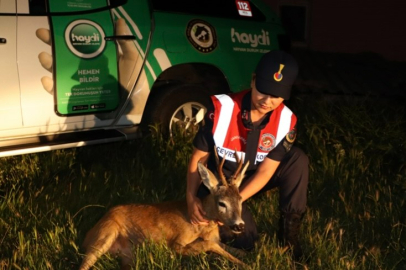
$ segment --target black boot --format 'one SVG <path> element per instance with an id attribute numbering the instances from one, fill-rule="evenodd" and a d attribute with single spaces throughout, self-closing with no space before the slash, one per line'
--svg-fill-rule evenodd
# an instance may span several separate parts
<path id="1" fill-rule="evenodd" d="M 278 237 L 281 244 L 285 246 L 289 246 L 292 250 L 293 259 L 296 261 L 300 261 L 303 260 L 303 252 L 298 238 L 299 236 L 301 221 L 301 215 L 296 213 L 286 213 L 282 212 L 279 221 L 279 230 Z"/>

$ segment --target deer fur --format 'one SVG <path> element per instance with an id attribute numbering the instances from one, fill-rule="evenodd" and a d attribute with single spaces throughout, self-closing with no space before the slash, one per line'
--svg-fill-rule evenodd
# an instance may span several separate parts
<path id="1" fill-rule="evenodd" d="M 244 229 L 244 222 L 241 217 L 242 201 L 238 189 L 248 166 L 248 162 L 241 171 L 242 163 L 235 154 L 239 167 L 228 184 L 222 172 L 223 160 L 218 169 L 220 180 L 199 161 L 198 170 L 203 183 L 210 190 L 210 194 L 201 200 L 206 214 L 206 218 L 210 220 L 209 225 L 194 225 L 190 223 L 186 201 L 178 201 L 144 205 L 140 204 L 120 205 L 109 210 L 93 228 L 87 233 L 83 245 L 86 252 L 79 270 L 86 270 L 93 266 L 99 257 L 107 252 L 117 255 L 121 258 L 121 269 L 130 269 L 133 262 L 131 254 L 133 247 L 148 239 L 157 242 L 164 241 L 171 248 L 180 254 L 189 255 L 196 255 L 203 252 L 211 252 L 216 253 L 239 265 L 246 266 L 243 262 L 235 257 L 244 255 L 244 251 L 227 246 L 220 242 L 218 226 L 219 222 L 227 226 L 236 234 L 241 233 Z M 217 164 L 219 163 L 216 155 Z"/>

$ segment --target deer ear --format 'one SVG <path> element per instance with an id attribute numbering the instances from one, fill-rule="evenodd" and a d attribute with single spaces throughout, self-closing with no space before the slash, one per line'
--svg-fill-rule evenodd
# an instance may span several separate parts
<path id="1" fill-rule="evenodd" d="M 249 161 L 247 161 L 247 162 L 239 174 L 236 179 L 233 183 L 237 186 L 237 188 L 239 187 L 245 175 L 245 173 L 249 165 Z"/>
<path id="2" fill-rule="evenodd" d="M 198 165 L 198 170 L 201 178 L 205 186 L 211 190 L 215 188 L 219 185 L 219 181 L 218 180 L 212 172 L 207 168 L 199 161 L 197 165 Z"/>

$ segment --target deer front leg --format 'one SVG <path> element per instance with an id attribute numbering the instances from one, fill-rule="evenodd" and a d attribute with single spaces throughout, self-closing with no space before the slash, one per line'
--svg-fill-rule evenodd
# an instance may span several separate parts
<path id="1" fill-rule="evenodd" d="M 220 247 L 222 248 L 229 253 L 235 256 L 239 257 L 243 257 L 247 255 L 247 252 L 241 249 L 235 248 L 222 243 L 219 243 Z"/>
<path id="2" fill-rule="evenodd" d="M 209 240 L 205 240 L 198 238 L 200 239 L 197 239 L 191 243 L 186 245 L 187 246 L 176 245 L 175 250 L 181 254 L 186 255 L 197 255 L 203 252 L 212 252 L 222 256 L 232 262 L 240 265 L 246 267 L 244 268 L 248 268 L 250 267 L 243 262 L 232 255 L 224 249 L 217 243 Z"/>

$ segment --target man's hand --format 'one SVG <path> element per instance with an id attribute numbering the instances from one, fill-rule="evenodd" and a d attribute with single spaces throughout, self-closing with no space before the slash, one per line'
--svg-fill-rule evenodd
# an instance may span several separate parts
<path id="1" fill-rule="evenodd" d="M 189 199 L 187 204 L 188 208 L 188 212 L 190 220 L 191 223 L 195 225 L 208 225 L 210 221 L 205 218 L 206 213 L 203 209 L 202 203 L 200 199 L 196 197 L 192 197 L 194 198 Z"/>

